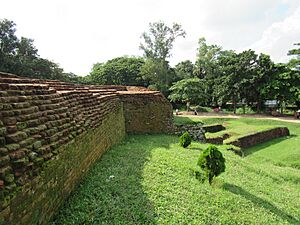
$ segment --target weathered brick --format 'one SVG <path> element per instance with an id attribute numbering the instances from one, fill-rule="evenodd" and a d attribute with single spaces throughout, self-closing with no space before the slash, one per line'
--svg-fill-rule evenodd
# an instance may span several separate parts
<path id="1" fill-rule="evenodd" d="M 17 103 L 13 103 L 12 106 L 17 109 L 25 108 L 30 106 L 30 103 L 28 102 L 21 102 Z"/>
<path id="2" fill-rule="evenodd" d="M 0 148 L 0 156 L 2 156 L 7 155 L 8 151 L 8 149 L 6 148 Z"/>
<path id="3" fill-rule="evenodd" d="M 5 136 L 7 133 L 7 128 L 5 127 L 1 127 L 0 130 L 0 136 Z"/>
<path id="4" fill-rule="evenodd" d="M 27 157 L 24 157 L 16 160 L 14 160 L 10 163 L 12 163 L 13 167 L 18 168 L 25 167 L 27 164 L 28 166 L 29 160 Z"/>
<path id="5" fill-rule="evenodd" d="M 15 151 L 10 153 L 9 155 L 12 160 L 15 160 L 23 158 L 26 154 L 27 149 L 21 149 L 17 151 Z"/>
<path id="6" fill-rule="evenodd" d="M 42 142 L 41 141 L 37 141 L 33 143 L 32 146 L 33 150 L 39 149 L 42 145 Z"/>
<path id="7" fill-rule="evenodd" d="M 10 104 L 0 104 L 2 105 L 2 109 L 5 110 L 9 110 L 13 109 L 12 105 Z"/>
<path id="8" fill-rule="evenodd" d="M 0 168 L 0 179 L 5 180 L 6 182 L 6 177 L 10 175 L 12 175 L 12 168 L 9 166 L 5 166 L 7 167 Z"/>
<path id="9" fill-rule="evenodd" d="M 3 167 L 8 165 L 10 161 L 10 157 L 8 155 L 6 156 L 0 157 L 0 167 Z"/>
<path id="10" fill-rule="evenodd" d="M 18 144 L 9 144 L 5 146 L 7 150 L 11 152 L 11 151 L 15 151 L 19 149 L 20 147 L 20 145 Z"/>
<path id="11" fill-rule="evenodd" d="M 5 125 L 15 125 L 17 123 L 17 119 L 13 117 L 5 117 L 7 118 L 3 118 L 2 120 Z"/>
<path id="12" fill-rule="evenodd" d="M 4 137 L 0 137 L 0 147 L 5 145 L 6 143 L 6 141 Z"/>
<path id="13" fill-rule="evenodd" d="M 7 143 L 17 143 L 27 138 L 29 136 L 24 132 L 15 132 L 17 133 L 7 135 L 6 138 Z"/>
<path id="14" fill-rule="evenodd" d="M 29 146 L 36 140 L 32 137 L 30 137 L 20 142 L 19 143 L 20 147 L 23 147 L 21 148 Z"/>
<path id="15" fill-rule="evenodd" d="M 18 129 L 18 130 L 22 130 L 26 128 L 27 126 L 26 122 L 18 122 L 17 121 L 16 126 Z"/>
<path id="16" fill-rule="evenodd" d="M 35 127 L 39 125 L 40 125 L 40 121 L 37 119 L 33 119 L 35 120 L 31 120 L 27 121 L 27 126 L 30 127 Z"/>
<path id="17" fill-rule="evenodd" d="M 7 127 L 7 132 L 11 134 L 12 133 L 14 133 L 18 131 L 17 127 L 15 126 L 7 126 L 6 129 Z"/>
<path id="18" fill-rule="evenodd" d="M 13 111 L 1 111 L 1 116 L 4 117 L 13 117 L 15 115 Z"/>

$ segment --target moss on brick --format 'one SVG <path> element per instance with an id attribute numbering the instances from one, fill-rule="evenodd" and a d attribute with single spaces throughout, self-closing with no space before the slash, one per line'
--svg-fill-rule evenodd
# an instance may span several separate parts
<path id="1" fill-rule="evenodd" d="M 73 143 L 58 148 L 60 153 L 51 160 L 44 163 L 42 158 L 33 158 L 36 164 L 40 159 L 43 166 L 43 172 L 30 183 L 23 187 L 23 191 L 18 193 L 10 202 L 10 208 L 9 219 L 4 217 L 6 224 L 18 224 L 21 220 L 23 224 L 31 224 L 46 223 L 56 211 L 68 195 L 73 189 L 76 184 L 93 162 L 97 160 L 109 147 L 123 139 L 125 135 L 125 122 L 121 102 L 106 118 L 99 127 L 79 136 L 75 138 Z M 25 163 L 25 161 L 18 163 Z"/>

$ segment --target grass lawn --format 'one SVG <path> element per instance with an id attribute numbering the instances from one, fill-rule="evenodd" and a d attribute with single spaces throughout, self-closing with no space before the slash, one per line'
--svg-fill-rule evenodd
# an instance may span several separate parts
<path id="1" fill-rule="evenodd" d="M 290 138 L 281 138 L 247 149 L 247 156 L 242 158 L 229 151 L 226 151 L 224 146 L 219 146 L 226 160 L 226 171 L 216 179 L 213 185 L 209 186 L 207 182 L 201 183 L 193 175 L 199 154 L 207 145 L 194 142 L 186 149 L 179 147 L 178 142 L 178 137 L 169 135 L 129 135 L 124 142 L 109 150 L 101 159 L 97 161 L 67 201 L 51 224 L 300 224 L 300 165 L 300 126 L 296 124 L 265 120 L 245 119 L 209 119 L 201 120 L 207 124 L 224 122 L 228 125 L 236 122 L 251 126 L 287 126 L 292 134 Z"/>

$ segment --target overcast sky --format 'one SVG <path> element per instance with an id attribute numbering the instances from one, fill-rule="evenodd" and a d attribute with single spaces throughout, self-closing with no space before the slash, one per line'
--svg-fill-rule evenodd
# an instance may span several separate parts
<path id="1" fill-rule="evenodd" d="M 269 53 L 275 62 L 283 62 L 287 60 L 286 52 L 293 47 L 293 43 L 300 42 L 300 0 L 169 0 L 86 0 L 82 1 L 76 0 L 53 0 L 49 1 L 43 0 L 0 0 L 0 18 L 12 19 L 17 25 L 17 35 L 33 39 L 41 57 L 49 59 L 57 63 L 68 72 L 72 72 L 79 75 L 85 75 L 90 72 L 93 64 L 97 62 L 104 62 L 112 58 L 125 55 L 143 56 L 139 48 L 141 33 L 148 30 L 149 23 L 161 20 L 170 25 L 174 22 L 180 23 L 187 34 L 186 38 L 178 39 L 175 44 L 170 61 L 172 65 L 184 60 L 189 59 L 194 62 L 196 58 L 197 42 L 200 37 L 205 37 L 209 44 L 218 44 L 224 48 L 239 51 L 251 48 L 259 52 Z"/>

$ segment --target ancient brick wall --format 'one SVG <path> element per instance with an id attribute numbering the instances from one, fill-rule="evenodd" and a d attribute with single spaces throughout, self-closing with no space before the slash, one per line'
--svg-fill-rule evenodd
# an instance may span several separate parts
<path id="1" fill-rule="evenodd" d="M 126 132 L 131 133 L 168 133 L 172 132 L 173 127 L 173 123 L 172 118 L 173 118 L 172 111 L 172 107 L 162 94 L 158 92 L 149 92 L 151 91 L 137 92 L 119 92 L 122 101 L 124 105 L 124 109 L 125 121 Z"/>
<path id="2" fill-rule="evenodd" d="M 289 136 L 289 131 L 287 127 L 277 127 L 268 130 L 262 131 L 253 134 L 245 135 L 247 136 L 240 137 L 235 140 L 230 142 L 226 142 L 226 144 L 231 144 L 237 146 L 241 148 L 247 148 L 255 145 L 261 143 L 271 140 L 275 138 L 283 137 L 285 136 Z"/>
<path id="3" fill-rule="evenodd" d="M 104 151 L 124 137 L 125 131 L 139 133 L 149 133 L 166 132 L 172 127 L 172 117 L 171 106 L 160 93 L 137 87 L 113 86 L 96 86 L 76 85 L 64 82 L 24 78 L 8 74 L 0 73 L 0 222 L 7 224 L 28 224 L 45 223 L 52 215 L 70 192 L 79 179 L 92 163 L 102 155 Z"/>

